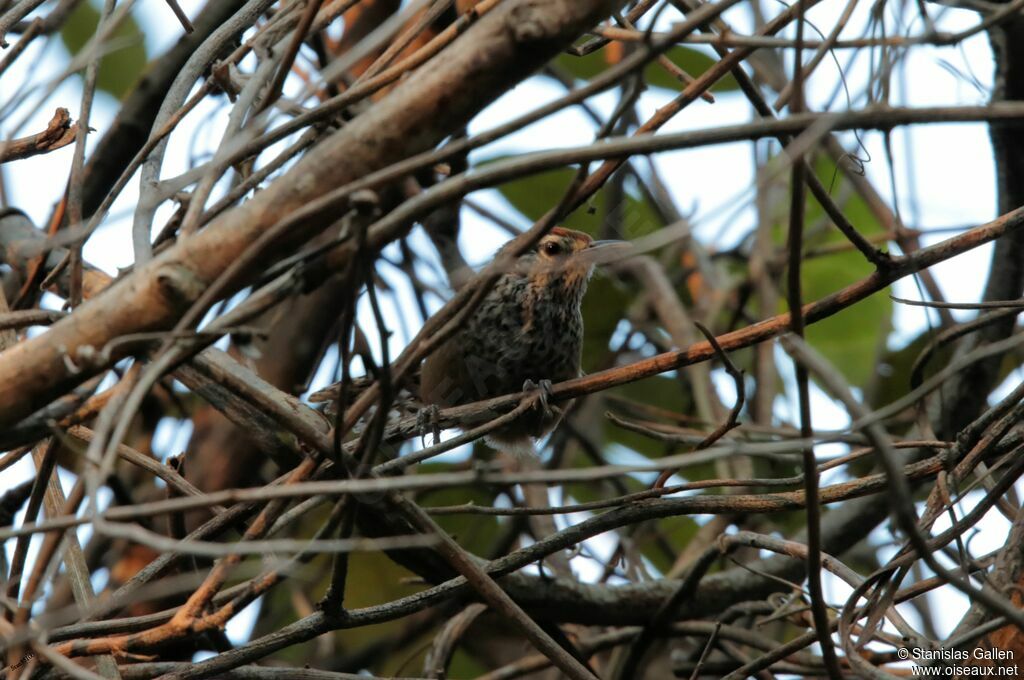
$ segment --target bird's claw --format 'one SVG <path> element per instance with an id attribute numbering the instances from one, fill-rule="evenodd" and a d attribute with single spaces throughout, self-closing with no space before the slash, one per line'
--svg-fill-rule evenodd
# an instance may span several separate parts
<path id="1" fill-rule="evenodd" d="M 524 392 L 538 392 L 537 398 L 540 407 L 545 415 L 552 415 L 553 410 L 549 403 L 550 398 L 553 392 L 553 385 L 551 381 L 547 379 L 542 379 L 536 384 L 532 380 L 528 379 L 524 382 L 523 389 Z"/>
<path id="2" fill-rule="evenodd" d="M 416 422 L 417 432 L 420 438 L 422 446 L 426 447 L 426 436 L 431 433 L 434 445 L 440 442 L 440 408 L 435 404 L 430 404 L 420 409 L 416 415 Z"/>

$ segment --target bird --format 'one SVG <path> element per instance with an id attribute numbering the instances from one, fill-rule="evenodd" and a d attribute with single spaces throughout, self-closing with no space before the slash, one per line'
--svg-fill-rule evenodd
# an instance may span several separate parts
<path id="1" fill-rule="evenodd" d="M 549 407 L 546 399 L 553 383 L 579 377 L 584 333 L 581 304 L 596 264 L 615 259 L 630 248 L 628 242 L 616 240 L 594 240 L 586 233 L 559 226 L 551 229 L 531 248 L 514 259 L 466 322 L 423 361 L 420 378 L 420 400 L 429 408 L 456 406 L 520 391 L 541 390 L 541 408 L 529 410 L 510 423 L 488 433 L 484 442 L 492 448 L 519 456 L 535 454 L 535 441 L 547 435 L 557 426 L 567 408 Z M 508 255 L 515 241 L 511 241 L 499 250 L 495 259 Z"/>

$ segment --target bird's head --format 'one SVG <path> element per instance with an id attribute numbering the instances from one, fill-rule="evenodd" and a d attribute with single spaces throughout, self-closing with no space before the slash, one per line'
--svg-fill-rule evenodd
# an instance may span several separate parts
<path id="1" fill-rule="evenodd" d="M 586 233 L 562 227 L 554 227 L 529 250 L 519 257 L 515 268 L 518 275 L 532 279 L 535 284 L 545 285 L 558 284 L 573 289 L 586 284 L 593 272 L 595 265 L 612 261 L 621 257 L 631 248 L 628 242 L 616 240 L 594 240 Z"/>

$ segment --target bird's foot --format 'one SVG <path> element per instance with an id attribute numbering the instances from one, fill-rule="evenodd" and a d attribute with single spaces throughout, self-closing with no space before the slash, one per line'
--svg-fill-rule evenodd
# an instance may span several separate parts
<path id="1" fill-rule="evenodd" d="M 427 434 L 432 434 L 433 444 L 435 445 L 440 442 L 440 408 L 435 404 L 430 404 L 420 409 L 416 414 L 416 422 L 417 432 L 424 447 L 427 447 L 426 438 Z"/>
<path id="2" fill-rule="evenodd" d="M 524 392 L 529 392 L 538 391 L 538 403 L 545 417 L 552 417 L 556 414 L 557 408 L 551 406 L 549 402 L 553 392 L 553 386 L 551 381 L 547 379 L 543 379 L 536 383 L 529 379 L 524 382 L 523 389 Z"/>

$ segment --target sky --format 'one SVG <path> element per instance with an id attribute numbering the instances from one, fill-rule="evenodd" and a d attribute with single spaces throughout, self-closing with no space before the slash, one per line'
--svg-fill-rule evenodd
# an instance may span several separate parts
<path id="1" fill-rule="evenodd" d="M 887 200 L 893 201 L 893 184 L 900 213 L 907 225 L 928 229 L 980 224 L 995 217 L 994 173 L 987 127 L 981 124 L 919 126 L 894 132 L 894 171 L 891 176 L 880 134 L 863 133 L 867 175 Z M 754 166 L 751 145 L 739 143 L 659 154 L 655 162 L 681 207 L 695 225 L 701 241 L 728 246 L 752 228 L 756 216 L 750 205 Z M 987 37 L 980 33 L 956 47 L 918 47 L 894 77 L 892 105 L 971 105 L 986 103 L 994 69 Z M 37 93 L 49 91 L 49 79 L 63 70 L 67 54 L 55 40 L 19 63 L 0 82 L 0 106 L 13 105 L 13 113 L 0 121 L 0 135 L 7 139 L 43 129 L 56 106 L 66 106 L 76 118 L 82 89 L 77 78 L 68 79 L 43 100 L 38 94 L 16 101 L 24 81 L 35 85 Z M 63 189 L 73 153 L 70 147 L 2 168 L 7 199 L 42 224 Z M 474 161 L 526 151 L 590 143 L 594 131 L 588 119 L 576 110 L 567 110 L 474 153 Z M 129 230 L 138 188 L 137 177 L 114 205 L 112 216 L 85 246 L 85 258 L 112 274 L 132 261 Z M 937 266 L 934 270 L 950 301 L 977 300 L 986 276 L 991 247 L 983 247 Z M 750 105 L 737 93 L 721 93 L 714 104 L 695 102 L 662 129 L 666 132 L 700 129 L 750 121 Z M 470 125 L 471 134 L 491 127 L 522 111 L 524 103 L 535 106 L 559 96 L 563 91 L 546 78 L 530 79 L 485 109 Z M 188 119 L 171 144 L 162 176 L 173 176 L 188 168 L 195 133 L 199 149 L 216 139 L 225 115 L 208 107 Z M 176 40 L 181 30 L 164 2 L 144 0 L 135 14 L 143 26 L 149 56 L 156 55 Z M 460 245 L 472 265 L 485 262 L 508 236 L 466 209 Z M 889 344 L 898 348 L 926 328 L 925 310 L 898 305 Z M 808 102 L 813 111 L 832 99 L 838 66 L 827 59 L 808 83 Z M 838 52 L 853 107 L 861 107 L 869 66 L 864 58 L 846 66 L 847 54 Z M 849 422 L 844 413 L 818 391 L 813 404 L 815 425 L 826 428 L 840 427 Z M 117 110 L 115 100 L 101 92 L 94 107 L 92 144 L 107 130 Z M 978 552 L 1001 545 L 1008 523 L 993 515 L 973 546 Z M 173 453 L 184 448 L 189 432 L 168 422 L 158 434 L 159 449 Z M 495 191 L 485 191 L 473 197 L 520 226 L 528 226 Z M 945 9 L 940 20 L 941 29 L 953 31 L 974 25 L 978 16 L 968 11 Z M 639 98 L 638 107 L 643 120 L 672 97 L 666 90 L 650 89 Z M 827 0 L 811 12 L 810 18 L 826 31 L 843 6 L 835 0 Z M 402 328 L 401 319 L 413 318 L 408 294 L 396 305 L 384 305 L 388 327 Z M 0 490 L 32 474 L 27 463 L 0 473 Z M 919 298 L 914 282 L 905 278 L 891 290 L 899 297 Z M 594 98 L 594 107 L 607 114 L 615 104 L 614 93 Z M 748 29 L 746 14 L 733 10 L 725 16 L 740 30 Z M 966 604 L 959 595 L 950 595 L 942 603 L 959 612 Z M 181 0 L 186 13 L 194 17 L 202 3 L 198 0 Z M 393 339 L 392 357 L 406 344 L 407 334 L 398 332 Z M 850 591 L 830 578 L 827 585 L 836 598 Z M 245 637 L 245 620 L 228 630 L 237 640 Z M 867 7 L 857 9 L 850 26 L 862 25 Z M 724 402 L 729 403 L 729 381 L 718 381 Z M 924 237 L 924 245 L 949 236 L 947 231 Z M 162 225 L 172 208 L 160 210 L 154 224 Z M 600 554 L 609 544 L 597 539 L 591 547 Z M 419 233 L 413 243 L 426 251 L 425 238 Z M 845 97 L 838 97 L 833 109 L 847 108 Z M 920 33 L 919 21 L 910 21 L 909 31 Z M 660 26 L 678 18 L 665 13 Z M 328 382 L 325 370 L 314 385 Z M 581 564 L 583 578 L 593 571 Z M 949 617 L 950 628 L 960 616 Z M 876 531 L 879 542 L 887 535 Z"/>

